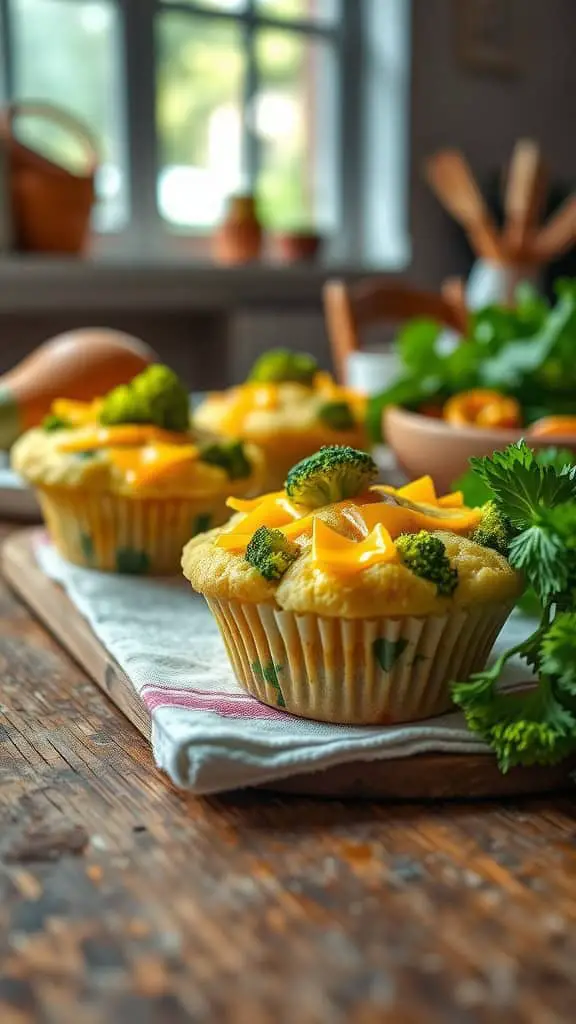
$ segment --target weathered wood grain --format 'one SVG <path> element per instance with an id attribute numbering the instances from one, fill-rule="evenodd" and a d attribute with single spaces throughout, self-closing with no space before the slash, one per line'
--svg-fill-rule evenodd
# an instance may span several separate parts
<path id="1" fill-rule="evenodd" d="M 573 787 L 572 774 L 576 766 L 576 758 L 554 766 L 513 769 L 504 777 L 491 754 L 462 755 L 424 754 L 413 758 L 390 759 L 379 762 L 360 762 L 332 768 L 323 772 L 312 772 L 270 784 L 265 788 L 302 795 L 398 799 L 430 799 L 464 797 L 470 798 L 532 794 Z M 75 658 L 96 683 L 146 738 L 150 737 L 151 725 L 149 713 L 137 696 L 130 681 L 117 663 L 100 643 L 83 617 L 61 587 L 45 576 L 39 567 L 33 550 L 35 529 L 14 532 L 0 547 L 0 570 L 59 641 Z"/>
<path id="2" fill-rule="evenodd" d="M 175 791 L 153 767 L 147 743 L 8 591 L 0 585 L 0 1021 L 5 1024 L 178 1024 L 185 1022 L 245 1024 L 499 1024 L 553 1024 L 573 1021 L 576 1002 L 576 803 L 571 795 L 489 804 L 398 804 L 328 801 L 254 793 L 199 801 Z M 19 860 L 15 854 L 30 835 L 53 836 L 49 860 Z M 84 830 L 89 842 L 70 850 L 61 839 L 73 830 Z"/>

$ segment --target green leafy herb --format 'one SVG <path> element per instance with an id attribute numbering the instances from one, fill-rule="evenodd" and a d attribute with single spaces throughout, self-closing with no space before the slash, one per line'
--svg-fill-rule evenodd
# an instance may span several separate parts
<path id="1" fill-rule="evenodd" d="M 322 423 L 323 423 L 331 429 L 338 431 L 347 431 L 353 429 L 355 425 L 355 419 L 351 408 L 348 402 L 344 401 L 331 401 L 323 404 L 318 411 L 318 416 Z"/>
<path id="2" fill-rule="evenodd" d="M 86 562 L 89 564 L 93 561 L 94 555 L 94 545 L 91 536 L 83 532 L 80 534 L 80 542 L 82 553 Z"/>
<path id="3" fill-rule="evenodd" d="M 368 428 L 374 442 L 382 439 L 382 412 L 388 405 L 399 405 L 414 410 L 430 400 L 441 403 L 456 392 L 477 387 L 491 387 L 516 398 L 521 404 L 527 424 L 545 415 L 573 412 L 576 383 L 576 362 L 573 357 L 576 340 L 576 280 L 559 280 L 556 284 L 557 301 L 553 309 L 527 284 L 518 289 L 513 307 L 488 306 L 470 315 L 468 332 L 462 344 L 445 344 L 446 335 L 441 326 L 432 321 L 419 319 L 408 322 L 397 337 L 396 344 L 402 367 L 399 377 L 382 393 L 371 398 L 368 405 Z"/>
<path id="4" fill-rule="evenodd" d="M 474 458 L 470 460 L 472 466 L 490 490 L 512 524 L 522 529 L 537 524 L 538 517 L 543 510 L 576 498 L 576 469 L 568 467 L 558 472 L 554 465 L 540 465 L 524 440 L 510 446 L 503 452 L 494 452 L 491 457 Z"/>
<path id="5" fill-rule="evenodd" d="M 465 505 L 472 508 L 481 506 L 491 500 L 491 489 L 474 468 L 470 468 L 452 484 L 452 491 L 462 491 Z M 567 449 L 561 449 L 552 446 L 533 451 L 534 460 L 540 465 L 544 466 L 551 465 L 559 471 L 574 464 L 574 453 Z"/>
<path id="6" fill-rule="evenodd" d="M 117 550 L 116 557 L 116 571 L 123 574 L 142 575 L 146 574 L 149 570 L 150 564 L 150 559 L 146 552 L 128 548 L 123 548 Z"/>
<path id="7" fill-rule="evenodd" d="M 212 517 L 211 513 L 202 513 L 204 514 L 199 514 L 194 518 L 192 528 L 192 536 L 196 536 L 198 534 L 203 533 L 210 529 L 210 526 L 212 521 Z"/>
<path id="8" fill-rule="evenodd" d="M 286 708 L 286 703 L 282 691 L 279 679 L 279 674 L 283 669 L 282 664 L 275 664 L 271 661 L 263 665 L 257 660 L 252 663 L 252 670 L 255 676 L 260 680 L 266 683 L 276 691 L 276 706 L 282 708 Z"/>
<path id="9" fill-rule="evenodd" d="M 57 416 L 53 414 L 49 414 L 42 420 L 42 429 L 46 432 L 52 432 L 64 429 L 71 429 L 73 425 L 71 421 L 62 417 Z"/>
<path id="10" fill-rule="evenodd" d="M 551 462 L 541 464 L 523 441 L 489 458 L 471 460 L 483 483 L 490 488 L 494 505 L 516 528 L 508 553 L 510 564 L 524 572 L 541 611 L 540 622 L 533 634 L 522 643 L 508 651 L 490 668 L 453 687 L 453 697 L 464 711 L 469 727 L 483 737 L 494 750 L 503 772 L 515 765 L 555 763 L 576 749 L 576 468 Z M 516 655 L 523 659 L 537 673 L 538 683 L 526 691 L 502 693 L 498 691 L 498 683 L 506 662 Z"/>
<path id="11" fill-rule="evenodd" d="M 404 652 L 408 645 L 408 640 L 405 638 L 400 638 L 396 641 L 392 641 L 386 638 L 377 638 L 373 643 L 373 653 L 376 660 L 385 673 L 389 673 Z"/>

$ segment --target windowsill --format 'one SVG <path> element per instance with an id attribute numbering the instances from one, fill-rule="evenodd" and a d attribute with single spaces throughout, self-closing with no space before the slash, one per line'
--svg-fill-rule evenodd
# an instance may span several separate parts
<path id="1" fill-rule="evenodd" d="M 277 306 L 319 308 L 322 284 L 330 277 L 343 277 L 352 280 L 367 276 L 397 276 L 404 266 L 356 267 L 315 263 L 288 266 L 264 263 L 230 268 L 181 260 L 156 262 L 113 259 L 86 260 L 23 255 L 0 258 L 0 314 L 40 313 L 55 310 L 133 310 L 223 312 L 250 307 L 268 308 Z"/>

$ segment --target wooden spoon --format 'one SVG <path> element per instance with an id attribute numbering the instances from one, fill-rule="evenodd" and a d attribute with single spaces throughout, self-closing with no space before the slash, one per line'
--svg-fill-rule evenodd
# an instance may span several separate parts
<path id="1" fill-rule="evenodd" d="M 535 231 L 544 196 L 545 184 L 545 176 L 540 149 L 537 143 L 530 139 L 520 139 L 515 146 L 510 164 L 504 201 L 506 220 L 504 235 L 504 243 L 511 257 L 521 263 L 530 258 L 529 250 Z"/>
<path id="2" fill-rule="evenodd" d="M 565 201 L 539 232 L 536 237 L 533 248 L 533 257 L 539 262 L 545 263 L 555 259 L 568 250 L 576 243 L 576 192 L 568 197 Z"/>
<path id="3" fill-rule="evenodd" d="M 462 277 L 448 277 L 443 283 L 441 289 L 441 294 L 443 299 L 454 312 L 459 332 L 465 336 L 467 332 L 468 324 L 468 312 L 465 283 Z"/>
<path id="4" fill-rule="evenodd" d="M 456 150 L 448 149 L 436 153 L 425 162 L 424 169 L 426 180 L 444 206 L 465 228 L 479 255 L 486 258 L 500 261 L 504 257 L 497 229 L 468 164 L 462 154 Z"/>

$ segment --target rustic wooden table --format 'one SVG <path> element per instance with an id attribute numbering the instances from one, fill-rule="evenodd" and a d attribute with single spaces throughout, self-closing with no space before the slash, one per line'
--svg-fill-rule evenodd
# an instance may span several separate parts
<path id="1" fill-rule="evenodd" d="M 576 802 L 568 795 L 495 804 L 375 805 L 282 797 L 255 792 L 208 800 L 193 799 L 176 791 L 154 767 L 147 744 L 5 587 L 0 583 L 0 1021 L 4 1024 L 89 1024 L 213 1022 L 240 1024 L 321 1024 L 527 1022 L 547 1024 L 574 1020 L 576 1001 Z"/>

